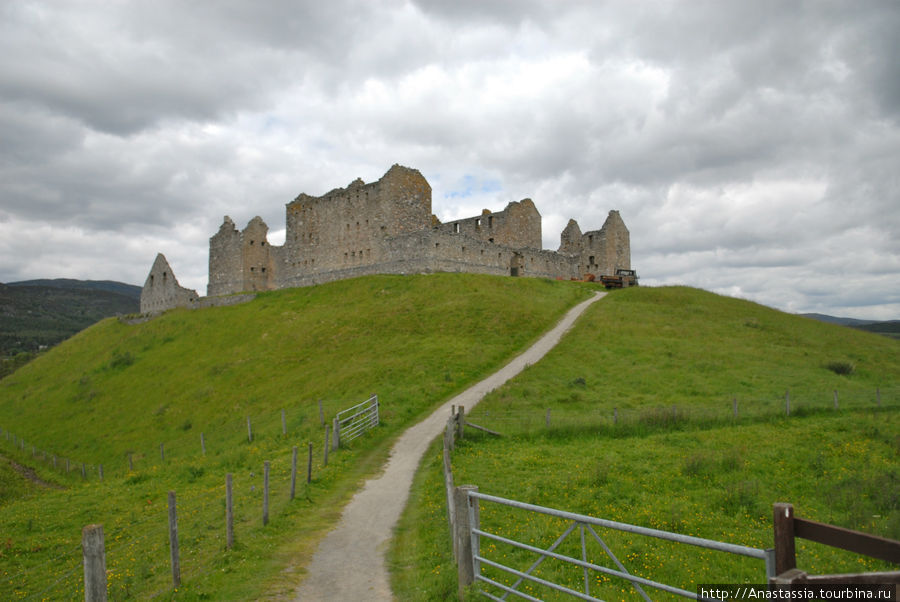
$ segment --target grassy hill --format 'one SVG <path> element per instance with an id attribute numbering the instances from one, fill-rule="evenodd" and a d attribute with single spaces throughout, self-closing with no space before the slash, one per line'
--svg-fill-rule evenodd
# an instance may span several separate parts
<path id="1" fill-rule="evenodd" d="M 496 369 L 544 332 L 571 306 L 591 293 L 589 287 L 575 283 L 453 274 L 423 276 L 380 276 L 262 294 L 254 302 L 232 307 L 170 312 L 146 323 L 130 325 L 111 318 L 86 329 L 0 382 L 0 428 L 15 435 L 15 442 L 0 435 L 0 452 L 69 487 L 65 492 L 23 486 L 18 499 L 0 501 L 0 531 L 8 541 L 0 551 L 0 578 L 13 596 L 78 597 L 81 527 L 90 523 L 104 524 L 112 596 L 144 598 L 171 591 L 166 533 L 166 497 L 169 490 L 177 491 L 184 585 L 177 594 L 188 599 L 253 599 L 281 592 L 297 579 L 289 571 L 311 553 L 314 543 L 336 519 L 359 479 L 379 467 L 394 436 L 453 394 Z M 330 456 L 325 467 L 318 399 L 328 422 L 336 412 L 364 400 L 373 392 L 380 396 L 383 424 Z M 234 474 L 237 546 L 224 549 L 224 474 Z M 271 522 L 261 525 L 263 463 L 271 462 Z M 299 446 L 303 472 L 295 501 L 288 500 L 292 447 Z M 308 486 L 305 479 L 307 442 L 314 445 L 313 480 Z M 53 454 L 60 470 L 69 459 L 71 472 L 49 469 Z M 281 410 L 285 411 L 286 434 L 282 433 Z M 252 442 L 248 435 L 247 418 L 252 422 Z M 207 449 L 202 455 L 201 432 Z"/>
<path id="2" fill-rule="evenodd" d="M 470 430 L 453 455 L 455 483 L 474 483 L 484 493 L 619 521 L 763 548 L 772 546 L 772 503 L 793 502 L 799 515 L 900 540 L 900 346 L 894 340 L 786 314 L 759 305 L 680 286 L 618 290 L 590 308 L 572 332 L 540 362 L 488 396 L 469 416 L 472 422 L 505 434 L 498 439 Z M 434 446 L 424 461 L 392 550 L 395 591 L 401 599 L 442 600 L 456 592 L 456 574 L 448 548 L 440 447 Z M 608 543 L 632 572 L 693 590 L 698 583 L 763 582 L 763 564 L 603 531 Z M 481 522 L 490 530 L 547 548 L 563 532 L 564 524 L 484 505 Z M 799 567 L 812 573 L 889 569 L 889 565 L 801 542 L 798 546 Z M 591 591 L 605 599 L 639 599 L 621 581 L 599 578 Z M 541 567 L 541 577 L 555 576 L 577 589 L 583 584 L 581 570 L 557 568 L 550 561 Z M 516 554 L 511 547 L 484 544 L 495 559 L 502 554 L 524 571 L 537 556 Z M 567 544 L 569 553 L 580 558 L 580 541 L 576 533 Z M 590 558 L 610 566 L 595 543 Z M 530 594 L 558 599 L 532 587 Z"/>

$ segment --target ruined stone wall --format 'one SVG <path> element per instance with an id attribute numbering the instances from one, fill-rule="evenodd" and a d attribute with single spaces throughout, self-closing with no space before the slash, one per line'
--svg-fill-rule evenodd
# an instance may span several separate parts
<path id="1" fill-rule="evenodd" d="M 368 266 L 392 260 L 385 252 L 384 240 L 389 237 L 430 228 L 432 223 L 430 186 L 419 171 L 395 165 L 377 182 L 366 184 L 358 179 L 345 188 L 334 190 L 320 197 L 301 194 L 286 207 L 286 234 L 282 281 L 294 281 L 305 276 L 337 270 L 345 270 Z"/>
<path id="2" fill-rule="evenodd" d="M 379 181 L 367 184 L 358 179 L 345 188 L 337 188 L 319 197 L 301 194 L 286 206 L 286 237 L 284 246 L 271 246 L 267 240 L 268 226 L 257 216 L 240 233 L 228 216 L 210 242 L 208 295 L 212 297 L 248 291 L 259 291 L 316 284 L 347 278 L 382 273 L 407 274 L 443 271 L 554 278 L 579 278 L 586 274 L 614 274 L 617 268 L 631 268 L 629 233 L 617 211 L 611 211 L 602 229 L 583 233 L 574 219 L 563 229 L 559 251 L 541 250 L 541 216 L 531 199 L 509 203 L 504 210 L 441 224 L 431 213 L 431 187 L 419 171 L 394 164 Z M 163 257 L 164 268 L 155 264 L 142 295 L 142 307 L 155 312 L 179 305 L 197 305 L 197 294 L 168 281 L 170 270 Z M 155 288 L 161 277 L 166 287 Z"/>
<path id="3" fill-rule="evenodd" d="M 141 313 L 156 313 L 177 307 L 191 307 L 199 298 L 197 292 L 180 286 L 164 255 L 160 253 L 156 258 L 142 289 L 140 307 Z"/>
<path id="4" fill-rule="evenodd" d="M 263 291 L 277 288 L 277 276 L 271 250 L 267 239 L 268 227 L 260 217 L 256 215 L 241 233 L 241 252 L 242 286 L 239 291 Z"/>
<path id="5" fill-rule="evenodd" d="M 503 211 L 491 212 L 485 209 L 480 216 L 451 221 L 438 226 L 439 231 L 455 234 L 463 234 L 487 242 L 517 248 L 541 248 L 542 244 L 541 216 L 531 199 L 523 199 L 522 201 L 509 203 Z"/>
<path id="6" fill-rule="evenodd" d="M 243 284 L 243 277 L 241 243 L 241 235 L 230 217 L 226 215 L 218 232 L 210 238 L 209 263 L 209 277 L 206 295 L 213 296 L 223 295 L 242 290 Z"/>

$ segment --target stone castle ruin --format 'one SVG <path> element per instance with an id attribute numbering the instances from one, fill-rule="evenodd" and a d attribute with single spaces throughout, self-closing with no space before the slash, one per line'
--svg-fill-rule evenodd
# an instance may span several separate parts
<path id="1" fill-rule="evenodd" d="M 571 219 L 563 231 L 558 251 L 542 250 L 541 217 L 531 198 L 510 203 L 500 212 L 485 210 L 479 216 L 442 223 L 432 214 L 431 187 L 418 170 L 394 164 L 380 180 L 367 184 L 360 179 L 318 197 L 302 194 L 286 205 L 286 237 L 283 246 L 272 246 L 267 239 L 268 227 L 260 217 L 254 217 L 241 232 L 228 215 L 210 242 L 207 298 L 179 285 L 163 254 L 158 255 L 142 290 L 141 313 L 153 313 L 175 308 L 234 303 L 233 294 L 312 285 L 364 275 L 458 272 L 571 279 L 590 274 L 614 274 L 618 268 L 630 269 L 630 234 L 618 212 L 611 210 L 601 229 L 582 233 L 578 223 Z"/>

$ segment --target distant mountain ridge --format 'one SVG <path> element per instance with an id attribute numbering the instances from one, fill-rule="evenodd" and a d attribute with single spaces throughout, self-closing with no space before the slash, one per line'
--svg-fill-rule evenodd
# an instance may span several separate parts
<path id="1" fill-rule="evenodd" d="M 854 328 L 895 338 L 900 338 L 900 320 L 879 321 L 877 320 L 865 320 L 832 316 L 815 313 L 798 314 L 818 321 Z"/>
<path id="2" fill-rule="evenodd" d="M 142 288 L 138 286 L 114 281 L 104 280 L 99 281 L 95 280 L 82 280 L 59 278 L 61 279 L 39 279 L 7 283 L 7 286 L 39 286 L 72 289 L 83 289 L 102 290 L 121 294 L 139 300 Z"/>
<path id="3" fill-rule="evenodd" d="M 56 344 L 104 318 L 122 314 L 135 313 L 140 309 L 140 287 L 114 281 L 86 281 L 67 279 L 46 280 L 42 279 L 4 284 L 0 283 L 0 357 L 13 355 L 24 352 L 34 352 Z"/>

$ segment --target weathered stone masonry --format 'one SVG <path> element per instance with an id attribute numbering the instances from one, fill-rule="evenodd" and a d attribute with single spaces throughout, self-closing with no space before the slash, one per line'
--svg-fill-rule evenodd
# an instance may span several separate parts
<path id="1" fill-rule="evenodd" d="M 379 181 L 367 184 L 358 179 L 345 188 L 335 189 L 317 198 L 303 193 L 286 205 L 286 238 L 283 246 L 271 246 L 267 240 L 268 226 L 255 216 L 241 232 L 227 215 L 217 233 L 210 238 L 208 296 L 201 305 L 215 304 L 214 298 L 236 293 L 312 285 L 357 276 L 382 273 L 468 272 L 501 275 L 580 279 L 585 273 L 614 274 L 617 268 L 630 269 L 630 235 L 618 212 L 612 210 L 601 229 L 582 233 L 577 223 L 571 219 L 561 235 L 561 245 L 558 251 L 541 250 L 541 216 L 530 198 L 510 203 L 500 212 L 483 211 L 479 216 L 442 223 L 432 214 L 431 187 L 419 171 L 394 164 Z M 163 256 L 159 254 L 142 292 L 141 312 L 157 312 L 176 306 L 198 306 L 197 293 L 179 286 Z"/>

